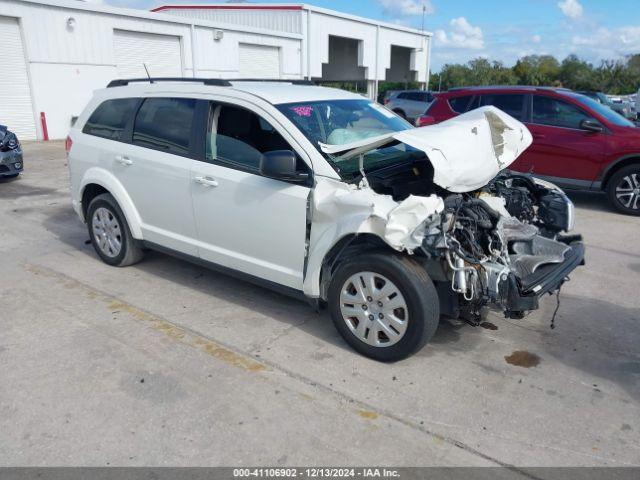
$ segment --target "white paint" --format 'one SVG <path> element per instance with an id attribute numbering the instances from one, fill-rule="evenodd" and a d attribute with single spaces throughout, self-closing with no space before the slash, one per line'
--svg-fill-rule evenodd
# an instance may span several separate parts
<path id="1" fill-rule="evenodd" d="M 254 78 L 279 79 L 281 74 L 280 57 L 280 48 L 273 46 L 239 43 L 239 76 L 242 78 Z"/>
<path id="2" fill-rule="evenodd" d="M 6 125 L 21 139 L 35 138 L 35 121 L 31 98 L 29 80 L 19 22 L 14 18 L 0 16 L 0 44 L 2 48 L 2 72 L 0 76 L 0 125 Z"/>
<path id="3" fill-rule="evenodd" d="M 181 77 L 183 68 L 180 40 L 179 36 L 146 33 L 122 30 L 113 30 L 114 56 L 119 78 L 145 78 L 147 74 L 144 66 L 146 65 L 150 75 L 154 77 Z"/>

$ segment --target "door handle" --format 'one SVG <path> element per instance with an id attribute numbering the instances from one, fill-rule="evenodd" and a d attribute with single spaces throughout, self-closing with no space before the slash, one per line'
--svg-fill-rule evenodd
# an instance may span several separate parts
<path id="1" fill-rule="evenodd" d="M 119 163 L 124 166 L 128 166 L 133 164 L 133 161 L 126 156 L 119 155 L 115 155 L 115 160 Z"/>
<path id="2" fill-rule="evenodd" d="M 218 186 L 218 182 L 214 179 L 210 177 L 206 176 L 196 176 L 194 179 L 195 182 L 202 185 L 209 187 L 216 187 Z"/>
<path id="3" fill-rule="evenodd" d="M 543 134 L 540 134 L 537 133 L 532 135 L 532 137 L 535 139 L 542 139 L 547 137 Z"/>

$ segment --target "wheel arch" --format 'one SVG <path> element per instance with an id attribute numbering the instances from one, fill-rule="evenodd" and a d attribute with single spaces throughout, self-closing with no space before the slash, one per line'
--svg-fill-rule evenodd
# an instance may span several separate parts
<path id="1" fill-rule="evenodd" d="M 338 239 L 327 251 L 322 260 L 317 277 L 317 283 L 319 294 L 319 298 L 323 300 L 327 299 L 329 285 L 334 273 L 341 262 L 355 254 L 374 251 L 387 251 L 390 253 L 398 254 L 398 252 L 392 248 L 380 237 L 372 233 L 349 233 Z"/>
<path id="2" fill-rule="evenodd" d="M 600 188 L 605 191 L 611 178 L 616 172 L 625 167 L 634 164 L 640 164 L 640 152 L 621 157 L 606 167 L 602 175 L 601 185 Z"/>
<path id="3" fill-rule="evenodd" d="M 130 229 L 132 237 L 139 240 L 143 239 L 141 227 L 142 222 L 138 212 L 124 187 L 114 175 L 102 169 L 96 168 L 91 168 L 84 173 L 80 188 L 80 196 L 81 202 L 80 209 L 83 221 L 87 222 L 86 214 L 90 201 L 98 195 L 104 193 L 108 193 L 112 195 L 118 204 L 124 214 Z"/>

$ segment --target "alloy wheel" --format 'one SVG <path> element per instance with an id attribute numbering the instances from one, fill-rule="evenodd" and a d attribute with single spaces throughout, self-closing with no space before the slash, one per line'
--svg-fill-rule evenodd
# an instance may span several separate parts
<path id="1" fill-rule="evenodd" d="M 632 173 L 623 177 L 622 177 L 616 188 L 615 194 L 618 202 L 626 208 L 636 210 L 640 209 L 640 174 L 636 173 Z"/>

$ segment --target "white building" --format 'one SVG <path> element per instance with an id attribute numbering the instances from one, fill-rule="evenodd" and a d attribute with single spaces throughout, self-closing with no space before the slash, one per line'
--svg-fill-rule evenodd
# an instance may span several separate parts
<path id="1" fill-rule="evenodd" d="M 23 139 L 64 138 L 74 117 L 79 114 L 95 89 L 104 87 L 113 78 L 146 77 L 145 65 L 153 77 L 249 78 L 310 79 L 322 81 L 362 82 L 373 99 L 379 81 L 415 81 L 427 86 L 431 34 L 403 27 L 344 14 L 303 4 L 222 4 L 160 7 L 151 12 L 102 6 L 71 0 L 0 0 L 0 42 L 3 52 L 0 80 L 0 124 L 6 124 Z"/>

